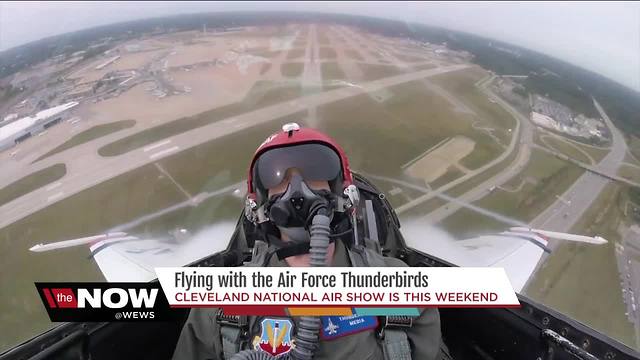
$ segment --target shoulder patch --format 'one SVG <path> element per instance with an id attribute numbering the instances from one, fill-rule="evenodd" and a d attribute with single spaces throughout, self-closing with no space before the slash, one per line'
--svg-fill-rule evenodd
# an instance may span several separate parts
<path id="1" fill-rule="evenodd" d="M 266 318 L 261 321 L 261 332 L 260 337 L 256 336 L 253 343 L 254 349 L 265 352 L 275 357 L 283 355 L 291 351 L 293 346 L 292 341 L 292 331 L 293 325 L 291 320 L 278 318 Z"/>
<path id="2" fill-rule="evenodd" d="M 321 339 L 326 340 L 330 340 L 377 328 L 378 326 L 378 318 L 374 316 L 363 316 L 353 315 L 351 316 L 325 316 L 321 317 L 322 327 L 320 334 Z"/>

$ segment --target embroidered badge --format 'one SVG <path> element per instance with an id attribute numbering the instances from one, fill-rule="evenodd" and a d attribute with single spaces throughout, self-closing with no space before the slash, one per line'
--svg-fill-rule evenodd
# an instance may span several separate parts
<path id="1" fill-rule="evenodd" d="M 261 335 L 254 340 L 254 349 L 263 351 L 275 357 L 288 353 L 292 348 L 292 340 L 291 336 L 292 330 L 292 322 L 287 319 L 264 318 L 261 323 Z"/>
<path id="2" fill-rule="evenodd" d="M 355 315 L 351 316 L 327 316 L 321 317 L 322 327 L 320 334 L 320 337 L 324 340 L 330 340 L 376 328 L 378 325 L 378 321 L 377 317 L 371 316 L 360 316 Z"/>

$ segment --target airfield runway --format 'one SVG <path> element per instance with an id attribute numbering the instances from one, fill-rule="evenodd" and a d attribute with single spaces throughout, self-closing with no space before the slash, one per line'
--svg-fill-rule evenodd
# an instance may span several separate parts
<path id="1" fill-rule="evenodd" d="M 253 126 L 302 111 L 308 108 L 330 103 L 350 97 L 419 79 L 468 68 L 470 65 L 460 64 L 419 71 L 360 84 L 356 87 L 345 87 L 305 97 L 304 100 L 292 100 L 285 103 L 270 106 L 182 133 L 141 149 L 134 150 L 120 156 L 106 158 L 98 155 L 95 151 L 97 143 L 93 142 L 73 148 L 64 153 L 63 161 L 67 166 L 67 175 L 60 180 L 60 184 L 52 190 L 46 187 L 33 191 L 6 204 L 0 206 L 0 229 L 54 203 L 109 179 L 144 165 L 192 147 L 220 137 L 244 130 Z M 57 154 L 36 164 L 31 172 L 62 161 Z M 107 143 L 107 138 L 98 141 Z"/>

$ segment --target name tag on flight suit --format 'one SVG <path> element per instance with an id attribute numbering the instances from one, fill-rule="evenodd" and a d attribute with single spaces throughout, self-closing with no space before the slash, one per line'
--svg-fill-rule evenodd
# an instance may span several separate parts
<path id="1" fill-rule="evenodd" d="M 326 340 L 331 340 L 361 332 L 368 330 L 377 328 L 378 324 L 378 318 L 374 316 L 362 316 L 354 315 L 352 316 L 325 316 L 321 317 L 322 327 L 320 334 L 321 339 Z"/>

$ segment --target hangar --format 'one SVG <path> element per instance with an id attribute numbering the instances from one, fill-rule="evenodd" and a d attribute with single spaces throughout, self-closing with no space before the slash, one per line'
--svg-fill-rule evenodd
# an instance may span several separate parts
<path id="1" fill-rule="evenodd" d="M 4 126 L 0 127 L 0 151 L 10 148 L 32 136 L 60 122 L 63 117 L 65 112 L 73 108 L 79 104 L 78 102 L 70 102 L 58 106 L 43 110 L 32 116 L 25 117 L 14 121 Z"/>

